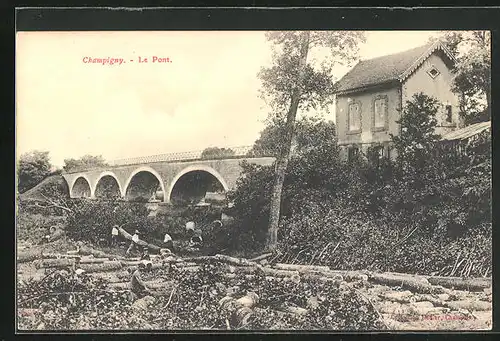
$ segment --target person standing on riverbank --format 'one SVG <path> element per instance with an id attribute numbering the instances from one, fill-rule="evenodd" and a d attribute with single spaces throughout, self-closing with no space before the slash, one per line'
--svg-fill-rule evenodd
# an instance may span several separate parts
<path id="1" fill-rule="evenodd" d="M 128 249 L 127 248 L 126 255 L 128 256 L 134 251 L 139 249 L 139 244 L 138 246 L 139 239 L 140 241 L 139 234 L 140 234 L 138 230 L 135 230 L 135 232 L 133 236 L 132 235 L 132 240 Z"/>
<path id="2" fill-rule="evenodd" d="M 117 245 L 118 241 L 118 237 L 119 233 L 118 229 L 118 225 L 114 225 L 111 231 L 111 236 L 110 245 L 113 246 Z"/>

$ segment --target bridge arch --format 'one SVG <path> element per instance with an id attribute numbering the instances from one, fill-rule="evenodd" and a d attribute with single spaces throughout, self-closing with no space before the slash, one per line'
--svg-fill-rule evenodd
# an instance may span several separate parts
<path id="1" fill-rule="evenodd" d="M 103 196 L 104 197 L 110 197 L 118 195 L 120 197 L 124 197 L 125 195 L 122 187 L 120 182 L 117 177 L 113 172 L 109 171 L 103 171 L 98 177 L 95 185 L 94 192 L 94 196 L 99 197 Z"/>
<path id="2" fill-rule="evenodd" d="M 165 198 L 165 187 L 164 182 L 161 176 L 157 171 L 152 168 L 148 166 L 143 166 L 134 170 L 129 177 L 123 187 L 123 197 L 126 199 L 134 199 L 130 197 L 134 196 L 134 185 L 139 185 L 138 181 L 141 180 L 137 178 L 142 174 L 148 174 L 153 176 L 157 180 Z M 148 194 L 154 194 L 155 188 L 153 188 L 152 184 L 148 184 L 152 186 L 145 186 L 150 188 L 145 188 L 141 196 Z M 145 193 L 150 192 L 152 193 Z"/>
<path id="3" fill-rule="evenodd" d="M 174 177 L 170 183 L 168 190 L 165 195 L 166 202 L 171 203 L 172 198 L 172 194 L 175 186 L 182 177 L 189 173 L 194 172 L 204 172 L 209 174 L 213 176 L 222 186 L 225 192 L 229 191 L 229 187 L 226 181 L 218 171 L 211 167 L 206 165 L 201 164 L 192 165 L 187 167 L 183 169 Z"/>
<path id="4" fill-rule="evenodd" d="M 75 198 L 84 197 L 93 197 L 93 189 L 91 185 L 91 183 L 89 179 L 85 174 L 81 174 L 74 179 L 70 187 L 70 191 L 71 197 Z"/>

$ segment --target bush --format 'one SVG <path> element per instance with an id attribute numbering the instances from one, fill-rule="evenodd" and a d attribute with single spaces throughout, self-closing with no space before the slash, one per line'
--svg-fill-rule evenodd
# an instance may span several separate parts
<path id="1" fill-rule="evenodd" d="M 243 170 L 242 175 L 238 181 L 236 190 L 228 194 L 228 199 L 234 203 L 233 213 L 235 217 L 238 227 L 231 236 L 232 243 L 234 246 L 247 251 L 251 251 L 260 248 L 265 241 L 269 216 L 269 205 L 271 188 L 273 181 L 273 168 L 266 166 L 260 166 L 243 162 L 242 165 Z"/>
<path id="2" fill-rule="evenodd" d="M 69 214 L 68 224 L 66 229 L 68 237 L 78 240 L 98 243 L 100 239 L 108 239 L 110 235 L 111 230 L 114 225 L 122 226 L 126 230 L 133 233 L 134 229 L 144 230 L 147 216 L 149 212 L 144 204 L 128 203 L 123 203 L 116 201 L 92 201 L 83 199 L 81 200 L 70 200 L 70 206 L 73 213 Z"/>
<path id="3" fill-rule="evenodd" d="M 126 231 L 132 234 L 137 229 L 143 234 L 142 238 L 146 241 L 153 244 L 160 244 L 163 240 L 165 233 L 170 234 L 174 241 L 186 239 L 185 224 L 189 221 L 194 221 L 203 234 L 204 244 L 207 249 L 217 249 L 220 243 L 227 245 L 227 226 L 219 232 L 213 227 L 213 221 L 221 217 L 221 209 L 207 207 L 199 208 L 195 207 L 179 208 L 159 206 L 157 214 L 152 214 L 147 204 L 116 201 L 70 200 L 72 212 L 68 217 L 67 233 L 69 237 L 78 240 L 96 243 L 101 239 L 109 239 L 111 228 L 115 225 L 122 226 Z"/>
<path id="4" fill-rule="evenodd" d="M 418 230 L 422 227 L 421 222 L 416 221 L 408 225 L 399 225 L 393 221 L 402 221 L 395 216 L 375 219 L 367 214 L 360 213 L 346 207 L 331 208 L 330 203 L 320 203 L 310 202 L 303 207 L 300 214 L 284 219 L 281 226 L 282 240 L 280 244 L 281 262 L 327 265 L 334 269 L 388 271 L 409 273 L 472 276 L 481 276 L 491 274 L 491 224 L 455 239 L 448 237 L 435 235 L 430 237 Z"/>
<path id="5" fill-rule="evenodd" d="M 59 228 L 63 228 L 65 223 L 64 217 L 53 216 L 41 213 L 28 213 L 21 209 L 21 213 L 16 216 L 16 235 L 19 240 L 26 240 L 32 243 L 39 243 L 49 232 L 50 227 L 55 226 Z"/>
<path id="6" fill-rule="evenodd" d="M 49 152 L 41 151 L 31 151 L 33 152 L 26 153 L 20 156 L 17 167 L 18 183 L 18 189 L 19 193 L 23 193 L 27 190 L 34 187 L 50 174 L 51 165 L 50 163 Z"/>

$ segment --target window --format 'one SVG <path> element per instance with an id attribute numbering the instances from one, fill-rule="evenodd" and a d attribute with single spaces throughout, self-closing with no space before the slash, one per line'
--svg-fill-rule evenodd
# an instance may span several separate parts
<path id="1" fill-rule="evenodd" d="M 436 78 L 440 73 L 435 66 L 432 66 L 427 72 L 431 77 L 432 78 Z"/>
<path id="2" fill-rule="evenodd" d="M 348 161 L 350 162 L 354 161 L 357 157 L 359 153 L 359 149 L 358 148 L 353 146 L 348 148 Z"/>
<path id="3" fill-rule="evenodd" d="M 359 132 L 361 129 L 361 104 L 358 102 L 351 102 L 348 107 L 348 131 L 351 132 Z"/>
<path id="4" fill-rule="evenodd" d="M 450 105 L 446 105 L 446 122 L 451 123 L 452 121 L 452 106 Z"/>
<path id="5" fill-rule="evenodd" d="M 386 128 L 388 111 L 388 100 L 387 96 L 378 96 L 374 98 L 373 107 L 373 128 L 376 130 L 383 130 Z"/>

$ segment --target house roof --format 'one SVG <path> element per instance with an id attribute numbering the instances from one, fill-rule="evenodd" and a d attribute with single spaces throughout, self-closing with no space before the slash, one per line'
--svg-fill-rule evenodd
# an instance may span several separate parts
<path id="1" fill-rule="evenodd" d="M 338 94 L 360 91 L 373 86 L 393 82 L 402 82 L 410 75 L 433 53 L 437 50 L 442 50 L 452 63 L 456 61 L 451 52 L 439 42 L 435 43 L 431 43 L 418 47 L 398 53 L 361 61 L 337 82 L 335 86 L 335 92 Z"/>
<path id="2" fill-rule="evenodd" d="M 491 130 L 491 121 L 486 122 L 482 122 L 470 125 L 461 129 L 456 130 L 442 136 L 441 140 L 446 141 L 465 140 L 486 130 Z"/>

